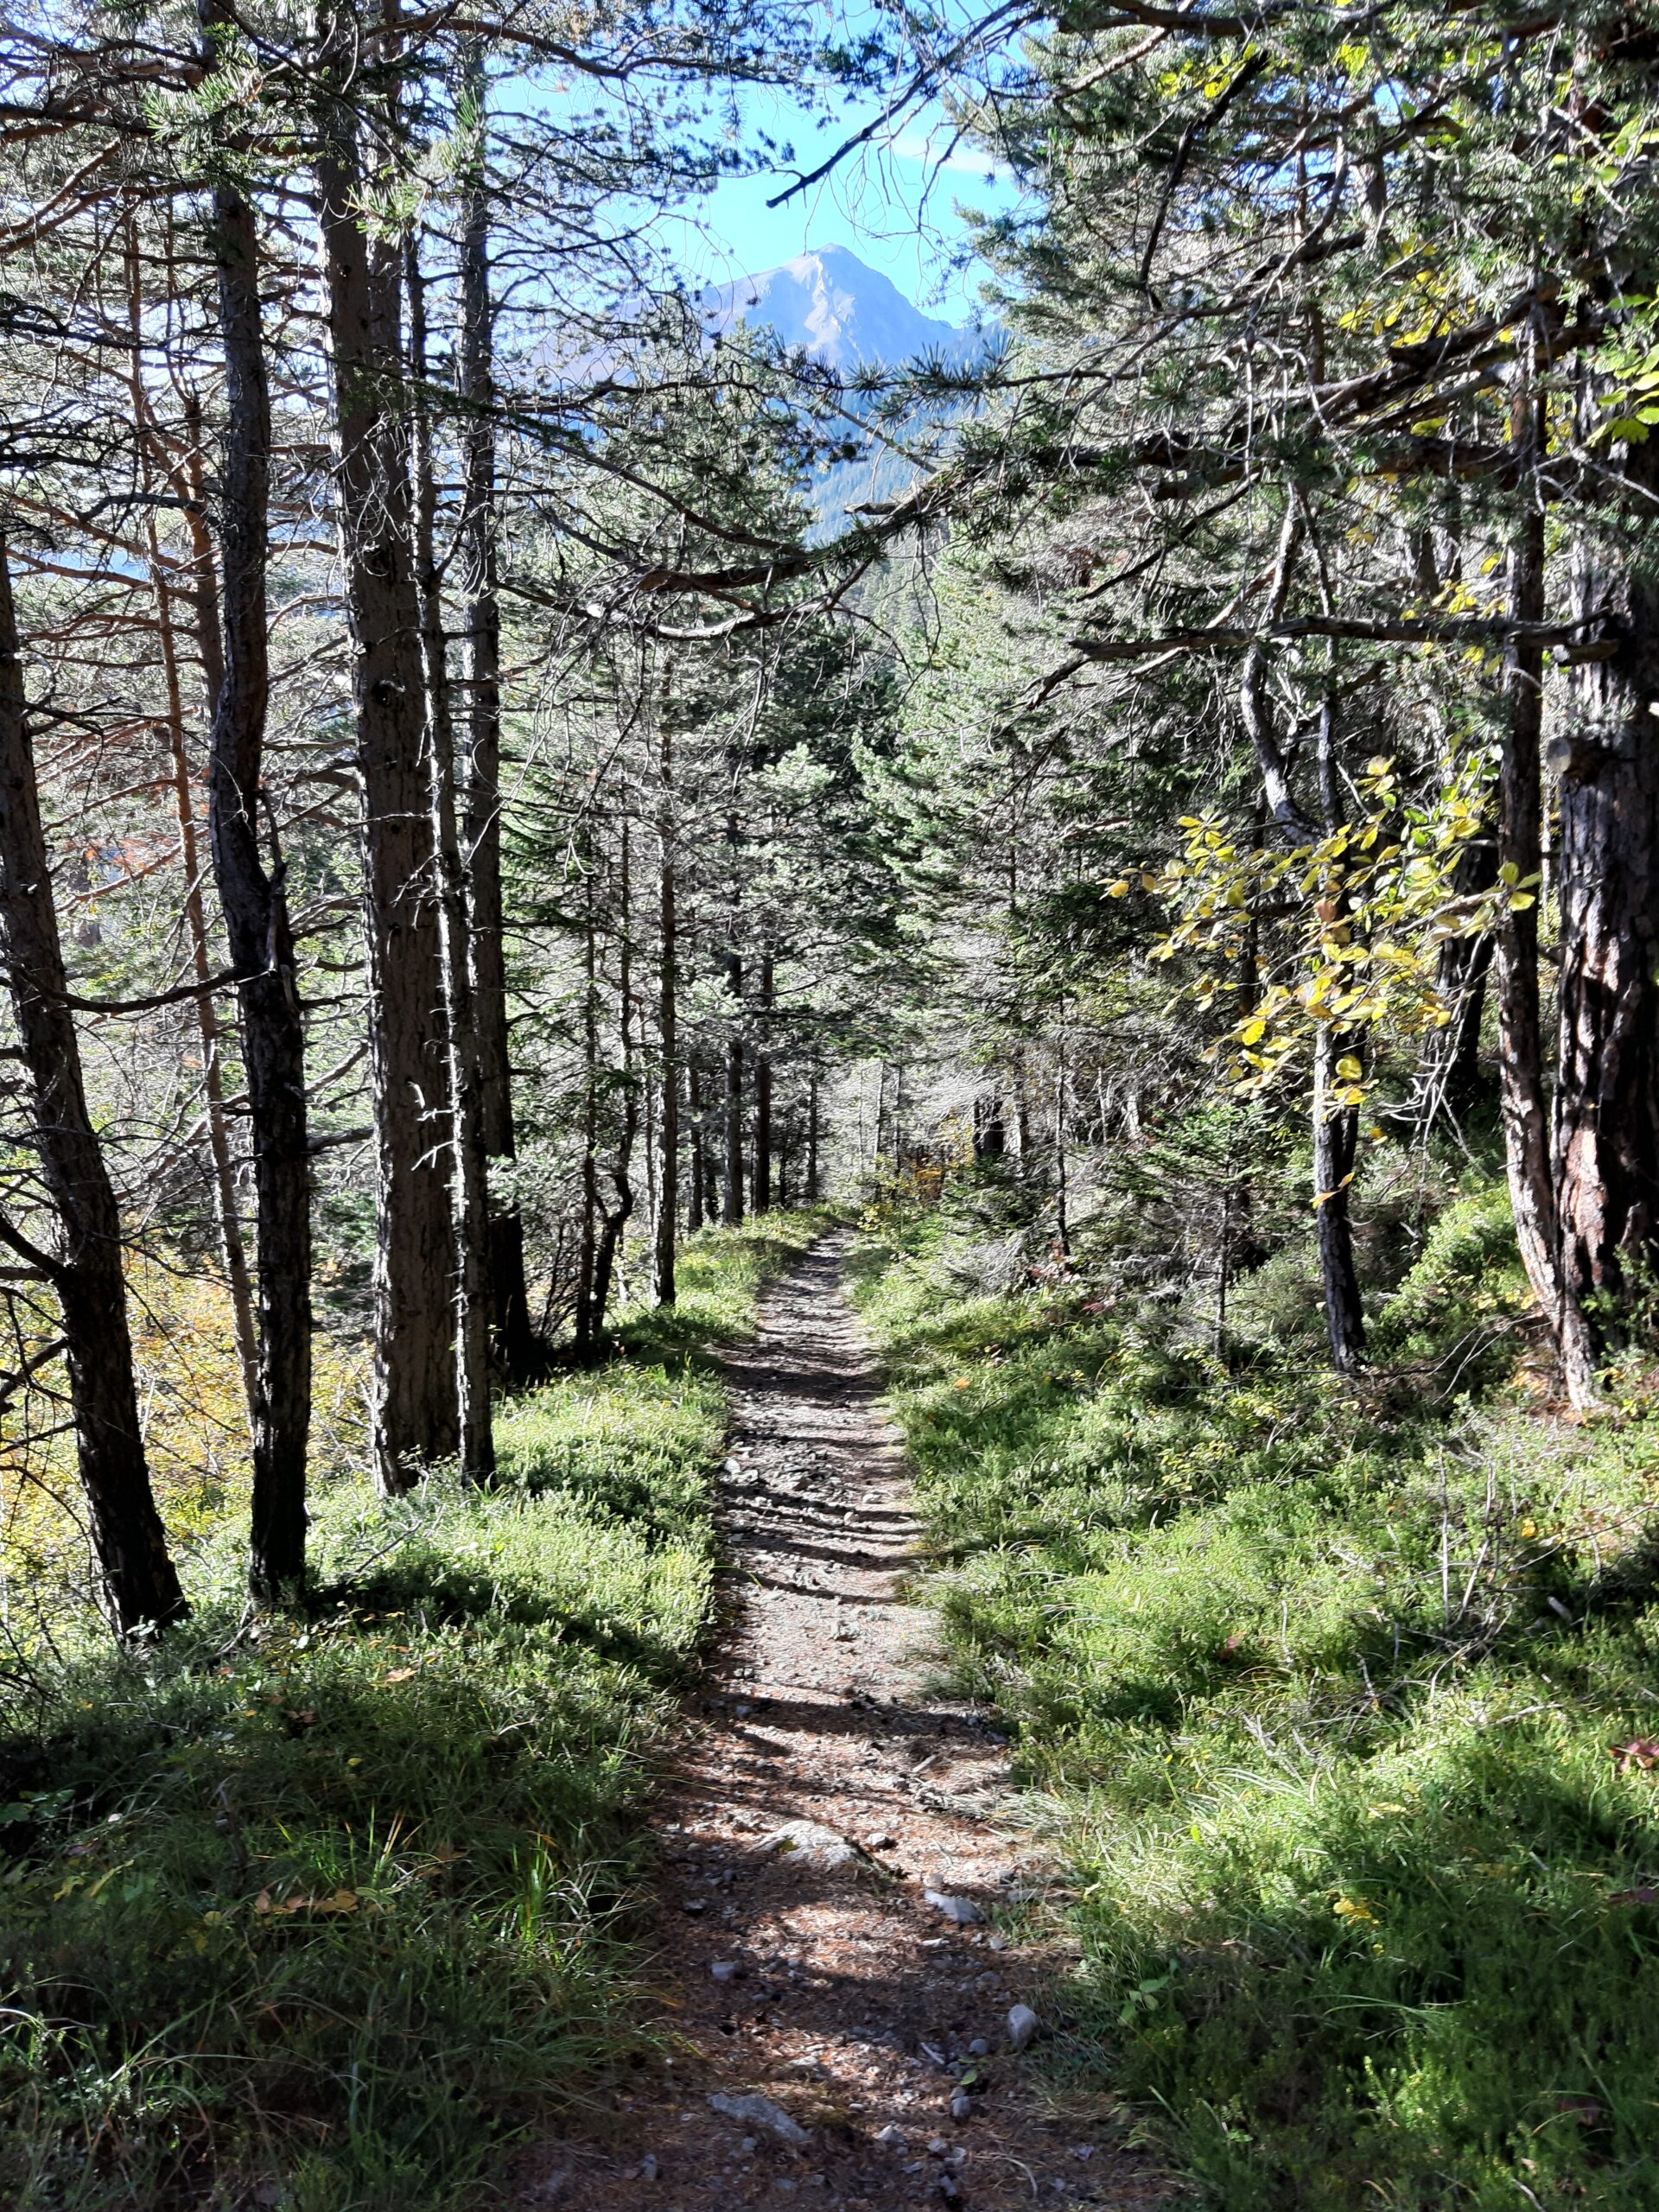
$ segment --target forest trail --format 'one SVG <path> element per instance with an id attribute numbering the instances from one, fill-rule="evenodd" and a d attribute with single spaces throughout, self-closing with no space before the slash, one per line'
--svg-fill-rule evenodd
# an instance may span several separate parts
<path id="1" fill-rule="evenodd" d="M 657 1815 L 664 1871 L 654 1980 L 677 2041 L 620 2102 L 620 2145 L 601 2153 L 547 2145 L 523 2200 L 589 2212 L 690 2212 L 800 2200 L 830 2212 L 882 2212 L 914 2204 L 1141 2207 L 1166 2200 L 1166 2186 L 1110 2143 L 1110 2125 L 1043 2111 L 1030 2081 L 1032 2058 L 1012 2050 L 1008 2013 L 1023 2002 L 1042 2015 L 1052 1955 L 996 1931 L 993 1908 L 1039 1895 L 1050 1874 L 1027 1834 L 998 1821 L 1008 1792 L 1006 1745 L 981 1712 L 931 1694 L 927 1616 L 902 1601 L 918 1536 L 900 1444 L 878 1402 L 874 1364 L 840 1284 L 845 1239 L 823 1241 L 765 1300 L 757 1337 L 728 1361 L 734 1404 L 721 1507 L 728 1548 L 725 1623 Z M 715 2108 L 714 2097 L 766 2101 L 734 2113 Z"/>

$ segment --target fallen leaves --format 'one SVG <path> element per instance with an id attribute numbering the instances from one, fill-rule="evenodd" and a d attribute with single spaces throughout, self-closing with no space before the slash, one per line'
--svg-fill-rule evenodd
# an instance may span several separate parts
<path id="1" fill-rule="evenodd" d="M 1659 1741 L 1650 1737 L 1635 1737 L 1624 1743 L 1609 1746 L 1610 1755 L 1617 1761 L 1617 1771 L 1622 1775 L 1635 1771 L 1649 1772 L 1659 1764 Z"/>
<path id="2" fill-rule="evenodd" d="M 296 1896 L 275 1900 L 268 1889 L 260 1891 L 254 1901 L 252 1909 L 256 1915 L 267 1917 L 289 1916 L 306 1911 L 317 1916 L 342 1916 L 354 1913 L 359 1910 L 359 1898 L 355 1891 L 340 1888 L 327 1897 Z"/>

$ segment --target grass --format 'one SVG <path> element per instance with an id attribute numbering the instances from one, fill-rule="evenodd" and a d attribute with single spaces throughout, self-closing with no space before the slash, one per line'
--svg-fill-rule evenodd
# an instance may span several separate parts
<path id="1" fill-rule="evenodd" d="M 1659 1439 L 1638 1386 L 1618 1417 L 1588 1429 L 1558 1424 L 1515 1384 L 1522 1296 L 1499 1192 L 1471 1190 L 1445 1212 L 1374 1330 L 1377 1376 L 1359 1392 L 1335 1386 L 1306 1348 L 1267 1334 L 1217 1357 L 1124 1303 L 1052 1287 L 989 1297 L 965 1293 L 944 1264 L 962 1239 L 951 1207 L 887 1217 L 863 1246 L 861 1298 L 885 1351 L 939 1566 L 932 1584 L 965 1684 L 998 1702 L 1017 1735 L 1023 1772 L 1073 1865 L 1081 1955 L 1058 2063 L 1075 2078 L 1109 2086 L 1226 2212 L 1585 2204 L 1631 2212 L 1659 2202 L 1659 2105 L 1649 2024 L 1659 2005 L 1659 1774 L 1642 1744 L 1659 1733 L 1655 1522 Z"/>
<path id="2" fill-rule="evenodd" d="M 629 1913 L 648 1866 L 641 1808 L 679 1681 L 703 1630 L 714 1559 L 709 1476 L 724 1435 L 725 1395 L 704 1347 L 747 1328 L 756 1290 L 821 1224 L 800 1216 L 696 1240 L 685 1255 L 679 1312 L 625 1316 L 615 1359 L 565 1376 L 505 1412 L 497 1427 L 502 1478 L 487 1493 L 436 1475 L 413 1497 L 383 1506 L 346 1477 L 321 1487 L 314 1535 L 316 1595 L 303 1615 L 243 1622 L 232 1539 L 204 1540 L 190 1562 L 195 1618 L 154 1652 L 125 1656 L 89 1642 L 31 1675 L 0 1754 L 0 2200 L 13 2212 L 254 2204 L 284 2212 L 422 2212 L 487 2201 L 512 2143 L 596 2094 L 607 2073 L 637 2051 Z"/>

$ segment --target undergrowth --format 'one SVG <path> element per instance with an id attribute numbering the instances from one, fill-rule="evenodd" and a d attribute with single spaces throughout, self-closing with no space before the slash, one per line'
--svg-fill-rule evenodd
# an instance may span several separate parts
<path id="1" fill-rule="evenodd" d="M 643 1871 L 639 1803 L 677 1680 L 702 1632 L 714 1563 L 709 1477 L 724 1433 L 725 1394 L 702 1346 L 742 1333 L 760 1282 L 822 1225 L 804 1215 L 696 1239 L 683 1255 L 678 1312 L 625 1315 L 614 1359 L 565 1375 L 499 1417 L 499 1482 L 481 1492 L 440 1472 L 410 1497 L 383 1504 L 346 1475 L 321 1487 L 313 1531 L 314 1597 L 302 1613 L 244 1619 L 232 1549 L 204 1543 L 190 1559 L 194 1619 L 151 1652 L 124 1656 L 82 1637 L 12 1682 L 0 1786 L 0 2200 L 10 2212 L 108 2212 L 108 2207 L 266 2207 L 279 2212 L 431 2212 L 469 2203 L 516 2137 L 581 2100 L 640 2043 L 632 2011 L 628 1909 Z"/>
<path id="2" fill-rule="evenodd" d="M 952 1261 L 974 1217 L 969 1193 L 931 1210 L 887 1208 L 863 1241 L 860 1298 L 883 1346 L 939 1566 L 931 1584 L 967 1686 L 997 1700 L 1016 1731 L 1023 1770 L 1075 1863 L 1082 1959 L 1056 2063 L 1117 2094 L 1227 2212 L 1586 2204 L 1630 2212 L 1659 2202 L 1659 2127 L 1650 2024 L 1659 2007 L 1659 1607 L 1654 1600 L 1656 1434 L 1639 1390 L 1605 1423 L 1575 1428 L 1548 1416 L 1525 1387 L 1523 1298 L 1500 1191 L 1472 1189 L 1444 1211 L 1373 1324 L 1374 1374 L 1357 1390 L 1333 1382 L 1311 1349 L 1317 1321 L 1209 1349 L 1179 1324 L 1060 1283 L 980 1295 Z"/>

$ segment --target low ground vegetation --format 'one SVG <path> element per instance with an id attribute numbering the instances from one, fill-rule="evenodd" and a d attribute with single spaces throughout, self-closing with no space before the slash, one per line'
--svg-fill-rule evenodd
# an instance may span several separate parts
<path id="1" fill-rule="evenodd" d="M 297 1615 L 245 1616 L 232 1533 L 203 1543 L 190 1560 L 194 1619 L 150 1652 L 84 1643 L 36 1656 L 8 1685 L 9 1732 L 0 1749 L 0 2202 L 24 2212 L 104 2212 L 113 2203 L 273 2206 L 289 2212 L 410 2212 L 467 2202 L 470 2183 L 524 2129 L 581 2098 L 638 2044 L 629 1914 L 643 1872 L 642 1801 L 679 1678 L 704 1628 L 715 1556 L 709 1481 L 725 1427 L 725 1393 L 708 1350 L 743 1332 L 764 1278 L 810 1241 L 818 1217 L 796 1215 L 694 1240 L 684 1255 L 677 1311 L 626 1316 L 612 1359 L 565 1374 L 509 1408 L 498 1424 L 500 1479 L 486 1491 L 438 1472 L 410 1497 L 382 1503 L 350 1471 L 321 1491 L 314 1599 Z"/>
<path id="2" fill-rule="evenodd" d="M 1293 1239 L 1238 1294 L 1236 1328 L 1217 1336 L 1184 1303 L 1116 1296 L 1109 1268 L 982 1294 L 962 1253 L 996 1227 L 996 1192 L 966 1174 L 931 1206 L 895 1193 L 870 1214 L 858 1264 L 862 1306 L 883 1346 L 939 1566 L 932 1584 L 964 1684 L 996 1702 L 1016 1729 L 1024 1777 L 1075 1870 L 1081 1955 L 1057 2063 L 1069 2082 L 1109 2087 L 1226 2211 L 1587 2203 L 1635 2212 L 1659 2190 L 1649 2024 L 1659 1994 L 1659 1777 L 1653 1538 L 1659 1442 L 1640 1366 L 1631 1364 L 1606 1419 L 1575 1425 L 1540 1401 L 1504 1192 L 1483 1173 L 1445 1174 L 1406 1273 L 1373 1299 L 1373 1366 L 1351 1388 L 1319 1364 L 1316 1269 Z"/>

